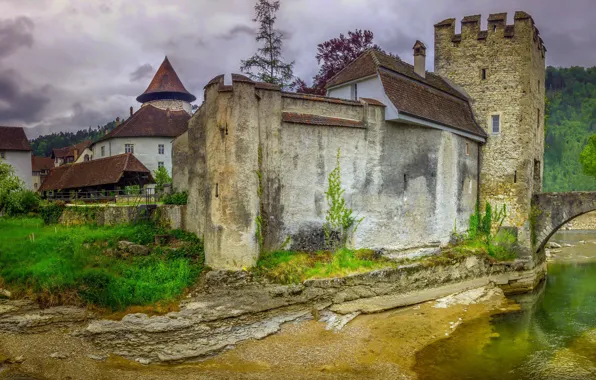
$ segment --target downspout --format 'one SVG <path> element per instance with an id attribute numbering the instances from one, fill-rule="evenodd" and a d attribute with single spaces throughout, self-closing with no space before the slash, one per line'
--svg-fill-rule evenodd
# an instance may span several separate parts
<path id="1" fill-rule="evenodd" d="M 480 206 L 480 199 L 481 179 L 481 162 L 482 158 L 481 154 L 481 150 L 484 144 L 478 144 L 477 161 L 477 167 L 478 165 L 477 172 L 477 204 L 479 208 Z"/>

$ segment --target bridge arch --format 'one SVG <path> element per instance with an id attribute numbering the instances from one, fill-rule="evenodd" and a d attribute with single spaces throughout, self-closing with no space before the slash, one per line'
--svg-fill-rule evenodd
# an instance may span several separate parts
<path id="1" fill-rule="evenodd" d="M 596 211 L 596 192 L 570 192 L 568 193 L 542 193 L 534 195 L 532 201 L 532 212 L 533 244 L 536 252 L 540 252 L 544 247 L 550 238 L 564 225 L 577 217 L 592 211 Z"/>

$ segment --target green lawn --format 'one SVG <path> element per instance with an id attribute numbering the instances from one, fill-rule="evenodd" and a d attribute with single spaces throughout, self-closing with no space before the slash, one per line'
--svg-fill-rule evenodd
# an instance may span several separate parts
<path id="1" fill-rule="evenodd" d="M 28 296 L 35 299 L 43 305 L 70 304 L 90 304 L 118 311 L 132 305 L 149 305 L 162 301 L 174 301 L 197 279 L 203 267 L 203 243 L 193 235 L 179 231 L 167 231 L 174 236 L 173 246 L 154 246 L 154 234 L 166 232 L 148 224 L 102 227 L 86 225 L 69 227 L 61 226 L 45 226 L 40 218 L 0 218 L 0 287 L 6 287 L 18 296 Z M 121 257 L 111 253 L 121 239 L 149 246 L 152 252 L 147 256 Z"/>

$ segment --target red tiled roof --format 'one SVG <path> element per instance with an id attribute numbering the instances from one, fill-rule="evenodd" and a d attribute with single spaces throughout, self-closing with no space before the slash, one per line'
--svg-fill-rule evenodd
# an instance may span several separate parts
<path id="1" fill-rule="evenodd" d="M 49 170 L 53 168 L 54 168 L 54 160 L 50 157 L 46 157 L 32 156 L 32 171 L 36 171 Z"/>
<path id="2" fill-rule="evenodd" d="M 282 112 L 282 122 L 293 123 L 311 125 L 328 126 L 349 127 L 363 127 L 363 123 L 361 121 L 357 120 L 339 118 L 308 114 L 303 114 L 291 112 Z"/>
<path id="3" fill-rule="evenodd" d="M 123 154 L 79 163 L 65 165 L 51 169 L 49 174 L 38 191 L 61 190 L 75 189 L 112 184 L 117 184 L 125 173 L 140 173 L 147 174 L 152 180 L 150 171 L 132 154 Z"/>
<path id="4" fill-rule="evenodd" d="M 21 127 L 12 127 L 0 126 L 0 150 L 30 151 L 31 151 L 30 145 L 23 128 Z"/>
<path id="5" fill-rule="evenodd" d="M 441 91 L 398 74 L 383 70 L 380 74 L 382 84 L 389 99 L 400 112 L 431 121 L 476 135 L 486 137 L 484 130 L 476 123 L 469 103 L 465 100 L 452 96 L 446 94 Z"/>
<path id="6" fill-rule="evenodd" d="M 387 106 L 383 103 L 375 99 L 369 98 L 359 98 L 360 100 L 372 105 L 382 106 L 384 107 Z"/>
<path id="7" fill-rule="evenodd" d="M 52 156 L 56 158 L 62 158 L 71 156 L 74 157 L 75 150 L 77 150 L 79 155 L 83 152 L 83 150 L 87 148 L 92 144 L 92 140 L 86 140 L 82 142 L 71 146 L 60 148 L 54 148 L 52 152 Z"/>
<path id="8" fill-rule="evenodd" d="M 484 130 L 478 126 L 474 118 L 472 110 L 467 97 L 439 76 L 428 72 L 422 77 L 415 73 L 413 66 L 396 58 L 374 49 L 369 49 L 328 82 L 327 89 L 353 80 L 370 76 L 373 71 L 379 74 L 385 93 L 399 112 L 431 121 L 480 136 L 486 137 Z"/>
<path id="9" fill-rule="evenodd" d="M 110 138 L 125 137 L 177 137 L 186 131 L 188 120 L 192 117 L 185 111 L 178 111 L 164 110 L 148 104 L 136 111 L 132 116 L 101 139 L 98 141 L 102 141 Z"/>
<path id="10" fill-rule="evenodd" d="M 150 84 L 143 94 L 137 97 L 137 101 L 142 103 L 160 98 L 167 99 L 178 99 L 190 102 L 196 100 L 196 97 L 188 92 L 182 83 L 173 67 L 167 57 L 166 57 L 156 73 Z"/>

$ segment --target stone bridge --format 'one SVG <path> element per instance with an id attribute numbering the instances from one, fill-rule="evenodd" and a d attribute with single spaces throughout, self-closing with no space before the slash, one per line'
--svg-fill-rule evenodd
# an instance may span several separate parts
<path id="1" fill-rule="evenodd" d="M 545 193 L 535 194 L 532 200 L 532 204 L 534 240 L 534 246 L 537 252 L 543 248 L 553 234 L 566 223 L 579 216 L 588 212 L 596 210 L 596 192 L 570 192 L 568 193 Z"/>

